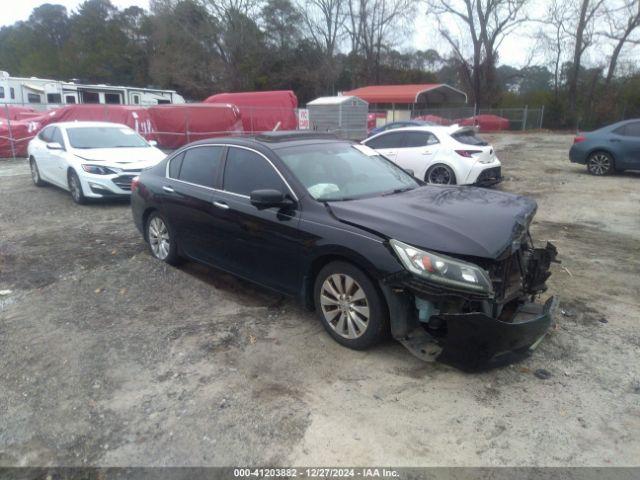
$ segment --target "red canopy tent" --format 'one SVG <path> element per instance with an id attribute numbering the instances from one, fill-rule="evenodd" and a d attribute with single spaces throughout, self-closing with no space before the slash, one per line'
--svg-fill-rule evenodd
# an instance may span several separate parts
<path id="1" fill-rule="evenodd" d="M 0 106 L 0 120 L 7 119 L 11 121 L 15 121 L 23 119 L 23 115 L 27 114 L 31 115 L 35 114 L 36 116 L 39 112 L 34 109 L 29 107 L 18 106 L 12 105 L 6 105 L 4 106 Z"/>
<path id="2" fill-rule="evenodd" d="M 481 114 L 476 116 L 455 120 L 455 122 L 462 126 L 478 126 L 481 133 L 482 132 L 487 132 L 509 130 L 510 126 L 510 121 L 506 118 L 490 114 Z"/>
<path id="3" fill-rule="evenodd" d="M 244 131 L 250 133 L 256 133 L 274 130 L 277 126 L 278 130 L 297 130 L 297 117 L 296 110 L 298 106 L 298 100 L 293 91 L 287 90 L 280 91 L 242 92 L 216 94 L 207 98 L 204 103 L 229 103 L 237 106 L 241 112 Z"/>
<path id="4" fill-rule="evenodd" d="M 241 114 L 236 105 L 209 103 L 194 103 L 196 104 L 162 105 L 149 107 L 148 112 L 157 130 L 156 138 L 160 146 L 167 148 L 177 148 L 187 143 L 198 140 L 215 137 L 243 133 Z"/>
<path id="5" fill-rule="evenodd" d="M 408 84 L 406 85 L 387 85 L 362 87 L 343 93 L 346 96 L 356 96 L 366 101 L 370 104 L 421 104 L 464 103 L 468 100 L 465 93 L 450 86 L 445 84 Z"/>

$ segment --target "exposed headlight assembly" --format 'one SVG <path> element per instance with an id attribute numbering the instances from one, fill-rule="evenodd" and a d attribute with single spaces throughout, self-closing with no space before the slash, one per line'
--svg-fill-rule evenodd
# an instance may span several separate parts
<path id="1" fill-rule="evenodd" d="M 82 164 L 82 166 L 83 170 L 91 174 L 104 175 L 116 174 L 117 172 L 113 170 L 103 166 L 98 165 Z"/>
<path id="2" fill-rule="evenodd" d="M 492 293 L 492 285 L 487 272 L 478 266 L 473 264 L 439 254 L 436 254 L 415 248 L 399 241 L 392 239 L 390 243 L 406 269 L 413 273 L 443 286 L 474 291 L 487 294 Z"/>

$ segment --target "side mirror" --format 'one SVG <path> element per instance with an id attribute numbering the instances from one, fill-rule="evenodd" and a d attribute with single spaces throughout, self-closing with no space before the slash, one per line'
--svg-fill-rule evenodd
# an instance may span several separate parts
<path id="1" fill-rule="evenodd" d="M 61 145 L 57 142 L 49 142 L 51 143 L 47 143 L 46 147 L 50 150 L 64 150 L 63 146 Z"/>
<path id="2" fill-rule="evenodd" d="M 148 143 L 149 145 L 154 147 L 158 145 L 157 141 L 153 140 L 149 140 Z"/>
<path id="3" fill-rule="evenodd" d="M 278 190 L 272 189 L 261 189 L 259 190 L 255 190 L 250 193 L 250 203 L 259 209 L 264 209 L 274 207 L 284 207 L 293 205 L 294 202 L 290 199 L 286 197 L 284 193 Z"/>
<path id="4" fill-rule="evenodd" d="M 415 171 L 412 169 L 406 168 L 404 169 L 403 169 L 406 173 L 413 177 L 415 177 Z"/>

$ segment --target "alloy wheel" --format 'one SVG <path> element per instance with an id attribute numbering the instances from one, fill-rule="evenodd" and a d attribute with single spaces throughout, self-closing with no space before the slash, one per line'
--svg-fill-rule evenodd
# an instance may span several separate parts
<path id="1" fill-rule="evenodd" d="M 428 183 L 437 184 L 447 185 L 452 183 L 453 179 L 453 173 L 448 167 L 444 166 L 435 166 L 429 173 L 428 179 Z"/>
<path id="2" fill-rule="evenodd" d="M 607 154 L 601 153 L 596 153 L 590 157 L 588 167 L 591 174 L 598 175 L 604 175 L 610 172 L 611 166 L 611 161 Z"/>
<path id="3" fill-rule="evenodd" d="M 345 274 L 333 274 L 326 278 L 322 285 L 320 295 L 320 301 L 322 312 L 327 323 L 338 335 L 348 339 L 354 339 L 363 335 L 369 324 L 370 313 L 368 300 L 362 287 L 351 277 Z"/>
<path id="4" fill-rule="evenodd" d="M 156 216 L 149 222 L 148 233 L 148 237 L 152 252 L 157 259 L 164 260 L 168 257 L 170 250 L 170 239 L 167 226 L 161 218 Z"/>

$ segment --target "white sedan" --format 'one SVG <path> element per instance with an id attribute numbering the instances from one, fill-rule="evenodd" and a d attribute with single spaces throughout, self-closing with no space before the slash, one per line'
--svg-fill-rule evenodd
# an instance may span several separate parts
<path id="1" fill-rule="evenodd" d="M 491 145 L 476 136 L 473 128 L 454 126 L 417 126 L 386 131 L 366 139 L 362 143 L 388 158 L 406 170 L 411 170 L 415 177 L 433 184 L 451 184 L 488 186 L 501 182 L 501 165 Z"/>
<path id="2" fill-rule="evenodd" d="M 153 166 L 165 158 L 165 154 L 154 146 L 156 142 L 148 142 L 132 129 L 124 125 L 104 122 L 65 122 L 51 124 L 42 129 L 39 134 L 29 142 L 28 153 L 32 178 L 35 185 L 40 186 L 49 183 L 69 191 L 74 201 L 82 205 L 89 198 L 100 198 L 129 196 L 131 192 L 131 180 L 143 170 Z"/>

